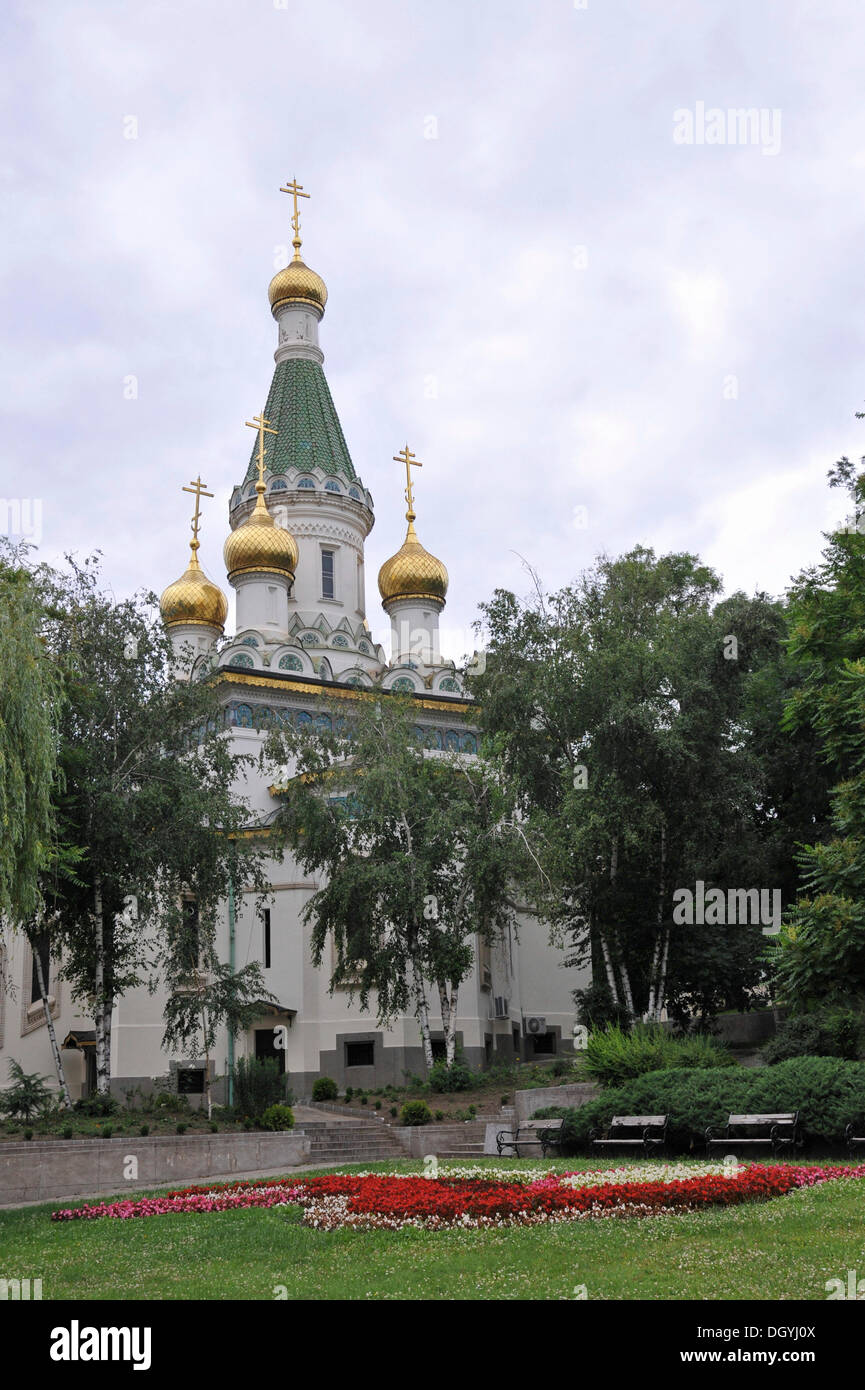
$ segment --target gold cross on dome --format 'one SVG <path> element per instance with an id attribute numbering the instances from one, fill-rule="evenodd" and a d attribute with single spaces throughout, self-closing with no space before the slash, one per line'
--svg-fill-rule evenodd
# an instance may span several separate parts
<path id="1" fill-rule="evenodd" d="M 259 452 L 257 464 L 259 475 L 259 484 L 264 485 L 265 458 L 266 450 L 264 444 L 264 433 L 270 433 L 275 435 L 279 432 L 270 426 L 270 422 L 265 419 L 263 415 L 253 416 L 253 421 L 245 422 L 246 426 L 257 430 L 259 441 Z"/>
<path id="2" fill-rule="evenodd" d="M 198 535 L 200 524 L 200 498 L 203 496 L 211 498 L 215 495 L 206 491 L 207 484 L 203 483 L 199 475 L 189 486 L 184 486 L 181 490 L 194 494 L 196 499 L 194 516 L 192 520 L 193 542 L 193 549 L 198 549 Z"/>
<path id="3" fill-rule="evenodd" d="M 407 484 L 405 492 L 405 498 L 408 506 L 407 519 L 413 520 L 415 516 L 414 508 L 412 479 L 410 470 L 412 466 L 421 467 L 423 465 L 408 448 L 407 443 L 403 450 L 393 457 L 394 461 L 405 463 Z"/>
<path id="4" fill-rule="evenodd" d="M 309 194 L 304 192 L 295 177 L 290 184 L 280 188 L 280 191 L 291 195 L 293 199 L 293 213 L 291 224 L 294 234 L 293 246 L 295 247 L 295 260 L 300 260 L 299 249 L 301 244 L 300 235 L 298 197 L 309 198 Z"/>

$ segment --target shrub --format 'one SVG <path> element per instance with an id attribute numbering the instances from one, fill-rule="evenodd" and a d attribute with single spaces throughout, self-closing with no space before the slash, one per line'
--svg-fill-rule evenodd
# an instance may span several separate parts
<path id="1" fill-rule="evenodd" d="M 345 1090 L 345 1099 L 350 1100 L 354 1093 L 353 1087 L 349 1086 Z"/>
<path id="2" fill-rule="evenodd" d="M 375 1102 L 375 1110 L 381 1110 L 382 1106 L 381 1100 L 377 1099 Z"/>
<path id="3" fill-rule="evenodd" d="M 104 1139 L 110 1139 L 113 1134 L 113 1127 L 110 1125 L 105 1125 L 102 1130 L 101 1135 Z"/>
<path id="4" fill-rule="evenodd" d="M 150 1125 L 146 1123 L 142 1123 L 139 1128 L 139 1133 L 142 1137 L 146 1137 L 149 1133 Z"/>
<path id="5" fill-rule="evenodd" d="M 534 1120 L 553 1118 L 563 1118 L 570 1113 L 567 1107 L 551 1105 L 532 1112 L 531 1118 Z"/>
<path id="6" fill-rule="evenodd" d="M 338 1088 L 336 1082 L 328 1076 L 321 1076 L 314 1082 L 312 1090 L 312 1101 L 325 1102 L 335 1100 L 338 1095 Z"/>
<path id="7" fill-rule="evenodd" d="M 368 1104 L 368 1098 L 366 1095 L 362 1095 L 361 1098 L 361 1104 L 365 1106 L 366 1105 Z"/>
<path id="8" fill-rule="evenodd" d="M 293 1129 L 295 1122 L 294 1112 L 288 1105 L 274 1104 L 265 1111 L 261 1117 L 261 1123 L 263 1127 L 271 1131 L 283 1131 Z"/>
<path id="9" fill-rule="evenodd" d="M 73 1126 L 66 1124 L 61 1131 L 61 1135 L 64 1140 L 69 1140 L 73 1138 Z"/>
<path id="10" fill-rule="evenodd" d="M 4 1092 L 0 1093 L 0 1110 L 11 1118 L 19 1117 L 27 1121 L 39 1116 L 49 1108 L 52 1102 L 51 1093 L 46 1084 L 47 1078 L 38 1073 L 26 1074 L 16 1060 L 10 1058 L 8 1064 L 12 1084 Z"/>
<path id="11" fill-rule="evenodd" d="M 176 1125 L 176 1132 L 179 1136 L 186 1132 L 187 1126 L 185 1123 L 181 1122 Z"/>
<path id="12" fill-rule="evenodd" d="M 591 1033 L 586 1048 L 586 1071 L 603 1086 L 620 1086 L 629 1080 L 645 1073 L 676 1068 L 718 1068 L 737 1065 L 726 1048 L 701 1034 L 681 1038 L 673 1036 L 668 1030 L 658 1025 L 637 1024 L 627 1033 L 617 1023 Z"/>
<path id="13" fill-rule="evenodd" d="M 449 1067 L 443 1060 L 439 1060 L 434 1063 L 429 1074 L 429 1087 L 433 1092 L 444 1093 L 464 1091 L 471 1088 L 475 1080 L 470 1069 L 462 1056 L 458 1055 Z"/>
<path id="14" fill-rule="evenodd" d="M 288 1076 L 280 1072 L 279 1065 L 275 1058 L 240 1058 L 234 1067 L 233 1078 L 235 1107 L 240 1115 L 257 1121 L 269 1106 L 285 1101 Z"/>
<path id="15" fill-rule="evenodd" d="M 669 1140 L 678 1151 L 702 1150 L 707 1125 L 724 1125 L 730 1113 L 768 1113 L 798 1109 L 802 1125 L 809 1137 L 827 1144 L 841 1143 L 846 1124 L 865 1114 L 865 1064 L 834 1058 L 809 1057 L 789 1060 L 768 1068 L 671 1069 L 644 1074 L 565 1115 L 562 1130 L 563 1152 L 569 1155 L 586 1149 L 590 1128 L 607 1124 L 614 1114 L 670 1114 Z"/>
<path id="16" fill-rule="evenodd" d="M 445 1113 L 441 1110 L 437 1109 L 434 1116 L 436 1121 L 439 1122 L 443 1121 L 445 1117 Z"/>
<path id="17" fill-rule="evenodd" d="M 573 1059 L 568 1056 L 557 1056 L 552 1063 L 550 1070 L 553 1077 L 558 1078 L 564 1077 L 571 1072 L 573 1065 Z"/>
<path id="18" fill-rule="evenodd" d="M 788 1018 L 780 1024 L 776 1034 L 763 1049 L 763 1057 L 770 1066 L 795 1057 L 810 1056 L 831 1056 L 855 1060 L 861 1055 L 863 1040 L 863 1017 L 849 1009 L 821 1009 L 808 1014 Z"/>
<path id="19" fill-rule="evenodd" d="M 404 1103 L 401 1113 L 401 1125 L 406 1126 L 418 1126 L 428 1124 L 432 1118 L 431 1112 L 425 1101 L 414 1100 Z"/>
<path id="20" fill-rule="evenodd" d="M 74 1108 L 77 1113 L 94 1118 L 103 1118 L 116 1114 L 118 1109 L 118 1102 L 113 1096 L 105 1094 L 97 1094 L 74 1102 Z"/>
<path id="21" fill-rule="evenodd" d="M 628 1022 L 627 1010 L 621 1005 L 614 1002 L 608 986 L 604 984 L 597 985 L 593 984 L 585 989 L 575 991 L 573 996 L 580 1022 L 588 1027 L 590 1031 L 604 1028 L 611 1024 L 616 1024 L 627 1027 Z"/>
<path id="22" fill-rule="evenodd" d="M 395 1118 L 398 1114 L 398 1110 L 396 1105 L 390 1105 L 390 1115 Z"/>
<path id="23" fill-rule="evenodd" d="M 34 1133 L 33 1129 L 28 1127 L 24 1129 L 23 1136 L 25 1141 L 33 1141 Z"/>
<path id="24" fill-rule="evenodd" d="M 500 1098 L 500 1103 L 502 1107 L 508 1106 L 510 1099 L 509 1094 L 503 1094 Z"/>
<path id="25" fill-rule="evenodd" d="M 216 1122 L 211 1120 L 209 1124 L 210 1132 L 216 1134 L 214 1133 L 218 1133 L 219 1127 Z"/>

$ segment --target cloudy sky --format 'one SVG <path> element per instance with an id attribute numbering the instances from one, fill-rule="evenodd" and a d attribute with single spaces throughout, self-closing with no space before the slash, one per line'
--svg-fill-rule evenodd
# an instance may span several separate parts
<path id="1" fill-rule="evenodd" d="M 228 496 L 250 453 L 245 420 L 265 402 L 276 336 L 265 290 L 289 236 L 290 200 L 277 189 L 295 174 L 312 196 L 303 213 L 304 259 L 326 279 L 330 296 L 321 334 L 327 376 L 357 470 L 375 497 L 377 522 L 367 547 L 370 577 L 403 540 L 402 476 L 391 457 L 406 439 L 426 465 L 417 480 L 418 535 L 451 571 L 446 627 L 465 630 L 496 585 L 526 592 L 525 559 L 551 589 L 570 580 L 602 550 L 615 555 L 637 543 L 699 552 L 734 587 L 781 592 L 791 574 L 818 557 L 823 529 L 844 510 L 824 475 L 837 456 L 865 454 L 865 297 L 861 264 L 865 202 L 865 108 L 860 97 L 865 8 L 849 0 L 374 0 L 53 0 L 6 4 L 1 31 L 8 78 L 3 90 L 3 497 L 40 500 L 43 555 L 102 549 L 106 577 L 119 595 L 142 585 L 160 590 L 184 568 L 190 500 L 179 489 L 200 471 L 217 496 L 204 515 L 202 562 L 221 583 Z M 385 626 L 374 589 L 367 598 L 373 631 Z M 740 108 L 763 113 L 753 124 L 726 117 Z M 450 655 L 472 645 L 457 631 Z"/>

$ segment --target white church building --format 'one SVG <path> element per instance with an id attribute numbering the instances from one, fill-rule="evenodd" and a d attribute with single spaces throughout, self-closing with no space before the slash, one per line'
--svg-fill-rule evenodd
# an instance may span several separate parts
<path id="1" fill-rule="evenodd" d="M 327 299 L 325 282 L 301 260 L 296 183 L 284 190 L 294 195 L 294 258 L 269 283 L 269 304 L 277 326 L 275 368 L 244 476 L 231 495 L 224 556 L 228 582 L 236 593 L 236 632 L 226 638 L 227 597 L 198 565 L 198 494 L 188 568 L 162 595 L 161 612 L 177 654 L 180 679 L 212 666 L 234 749 L 257 755 L 273 724 L 326 721 L 334 699 L 356 700 L 363 688 L 409 693 L 415 705 L 417 729 L 434 746 L 476 754 L 475 708 L 465 693 L 460 671 L 439 652 L 439 621 L 448 593 L 448 571 L 416 535 L 411 451 L 398 453 L 406 467 L 407 532 L 404 541 L 378 573 L 378 590 L 391 626 L 390 655 L 374 641 L 368 624 L 364 544 L 374 524 L 373 498 L 353 464 L 324 373 L 319 331 Z M 296 1095 L 308 1095 L 313 1079 L 328 1074 L 341 1086 L 401 1085 L 407 1072 L 424 1073 L 418 1023 L 408 1015 L 383 1028 L 341 989 L 330 994 L 330 965 L 312 966 L 309 931 L 300 914 L 317 885 L 289 857 L 270 863 L 272 901 L 262 913 L 241 889 L 224 907 L 216 940 L 220 959 L 238 966 L 259 959 L 275 1005 L 268 1005 L 245 1035 L 222 1037 L 210 1061 L 215 1076 L 223 1076 L 240 1056 L 275 1056 L 288 1072 Z M 547 927 L 523 917 L 516 930 L 490 948 L 478 938 L 474 972 L 460 989 L 457 1037 L 469 1064 L 480 1069 L 496 1058 L 532 1060 L 572 1051 L 575 988 L 587 982 L 582 971 L 563 967 L 563 953 L 549 945 Z M 141 986 L 118 999 L 112 1019 L 112 1089 L 118 1092 L 176 1071 L 179 1089 L 193 1093 L 202 1090 L 204 1058 L 168 1055 L 162 1047 L 164 997 Z M 5 1083 L 8 1057 L 53 1078 L 52 1055 L 30 947 L 13 936 L 2 971 L 15 988 L 0 990 L 0 1087 Z M 94 1087 L 93 1025 L 51 961 L 44 960 L 52 1012 L 73 1099 Z M 279 788 L 261 779 L 244 784 L 258 827 L 265 827 L 279 809 Z M 435 989 L 429 994 L 435 1051 L 444 1050 Z"/>

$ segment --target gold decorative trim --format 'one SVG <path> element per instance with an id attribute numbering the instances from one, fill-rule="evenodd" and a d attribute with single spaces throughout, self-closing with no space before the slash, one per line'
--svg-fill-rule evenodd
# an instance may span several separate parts
<path id="1" fill-rule="evenodd" d="M 242 676 L 221 668 L 215 682 L 263 687 L 270 690 L 295 691 L 303 694 L 333 696 L 340 699 L 353 700 L 364 700 L 377 699 L 392 692 L 386 690 L 360 690 L 354 687 L 330 688 L 322 684 L 312 684 L 307 681 L 294 681 L 289 677 L 284 681 L 258 675 Z M 443 711 L 463 710 L 468 714 L 479 706 L 472 700 L 455 697 L 441 700 L 430 698 L 416 699 L 416 703 L 422 708 Z"/>

